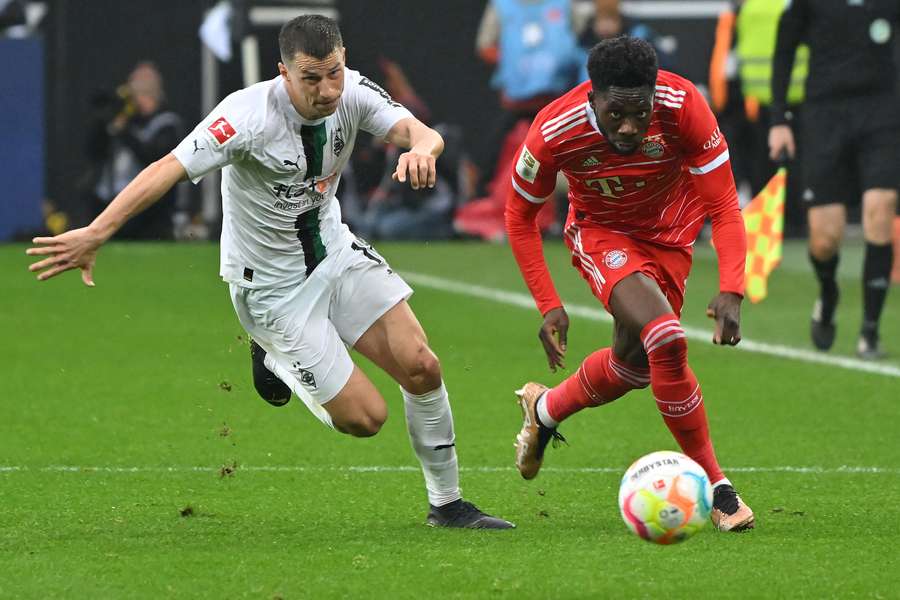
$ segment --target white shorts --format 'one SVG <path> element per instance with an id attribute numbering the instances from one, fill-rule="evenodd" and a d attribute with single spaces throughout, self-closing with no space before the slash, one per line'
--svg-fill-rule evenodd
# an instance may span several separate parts
<path id="1" fill-rule="evenodd" d="M 350 239 L 338 252 L 328 255 L 305 281 L 297 286 L 269 289 L 248 289 L 235 284 L 230 285 L 231 298 L 241 324 L 253 339 L 267 352 L 266 363 L 318 417 L 323 418 L 321 405 L 335 397 L 349 380 L 354 365 L 348 351 L 376 320 L 397 304 L 412 295 L 412 290 L 365 241 Z"/>

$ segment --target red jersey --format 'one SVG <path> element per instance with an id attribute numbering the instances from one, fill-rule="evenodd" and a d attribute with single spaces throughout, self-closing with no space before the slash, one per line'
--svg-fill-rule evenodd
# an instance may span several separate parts
<path id="1" fill-rule="evenodd" d="M 564 174 L 569 183 L 570 223 L 576 215 L 584 227 L 594 224 L 635 239 L 671 247 L 691 247 L 707 216 L 711 216 L 720 260 L 720 290 L 742 293 L 745 255 L 744 228 L 731 171 L 727 144 L 704 98 L 690 81 L 662 69 L 658 74 L 651 125 L 636 152 L 626 155 L 615 153 L 601 132 L 587 96 L 592 83 L 584 82 L 540 111 L 533 123 L 512 171 L 512 191 L 507 204 L 507 229 L 515 255 L 542 313 L 560 304 L 544 266 L 536 264 L 534 249 L 525 247 L 541 241 L 523 229 L 521 216 L 542 203 L 553 192 L 558 171 Z"/>

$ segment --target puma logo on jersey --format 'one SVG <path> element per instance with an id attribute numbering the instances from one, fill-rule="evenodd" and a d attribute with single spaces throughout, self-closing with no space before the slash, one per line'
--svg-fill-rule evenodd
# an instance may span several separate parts
<path id="1" fill-rule="evenodd" d="M 583 167 L 590 167 L 600 165 L 601 161 L 596 158 L 595 156 L 591 155 L 581 163 Z"/>
<path id="2" fill-rule="evenodd" d="M 296 159 L 295 161 L 291 161 L 286 159 L 283 160 L 283 165 L 286 166 L 294 166 L 297 170 L 301 170 L 299 164 L 300 160 L 303 155 L 302 154 L 298 154 Z"/>

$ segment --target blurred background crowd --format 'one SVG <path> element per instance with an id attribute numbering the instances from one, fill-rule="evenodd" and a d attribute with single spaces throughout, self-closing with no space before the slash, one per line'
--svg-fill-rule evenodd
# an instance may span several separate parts
<path id="1" fill-rule="evenodd" d="M 502 242 L 504 189 L 511 159 L 539 109 L 584 79 L 586 51 L 599 40 L 625 33 L 649 40 L 658 51 L 661 66 L 691 79 L 706 95 L 730 144 L 733 169 L 743 203 L 763 188 L 777 167 L 768 157 L 770 82 L 777 24 L 786 0 L 455 0 L 451 3 L 405 0 L 384 3 L 356 0 L 44 0 L 0 0 L 0 119 L 3 135 L 0 175 L 6 188 L 0 210 L 0 240 L 28 238 L 41 231 L 55 233 L 88 223 L 143 167 L 167 153 L 220 99 L 232 91 L 277 74 L 277 32 L 282 23 L 306 11 L 338 18 L 348 52 L 348 65 L 382 84 L 395 98 L 444 135 L 447 149 L 438 163 L 440 180 L 433 190 L 415 192 L 390 180 L 398 149 L 373 140 L 360 140 L 338 194 L 346 220 L 359 234 L 374 239 L 482 239 Z M 128 239 L 216 239 L 221 217 L 216 178 L 208 177 L 200 187 L 184 184 L 118 234 Z M 799 160 L 790 164 L 785 229 L 787 236 L 805 235 L 805 216 L 799 196 Z M 539 221 L 547 236 L 559 235 L 567 206 L 563 180 Z M 789 91 L 789 102 L 801 113 L 808 52 L 798 49 Z"/>

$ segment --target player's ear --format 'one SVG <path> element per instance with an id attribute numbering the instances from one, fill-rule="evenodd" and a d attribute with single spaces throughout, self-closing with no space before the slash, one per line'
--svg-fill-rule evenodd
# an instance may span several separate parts
<path id="1" fill-rule="evenodd" d="M 281 62 L 279 60 L 278 67 L 278 68 L 280 75 L 286 79 L 289 79 L 289 75 L 287 67 Z"/>

